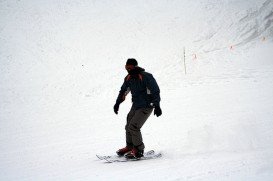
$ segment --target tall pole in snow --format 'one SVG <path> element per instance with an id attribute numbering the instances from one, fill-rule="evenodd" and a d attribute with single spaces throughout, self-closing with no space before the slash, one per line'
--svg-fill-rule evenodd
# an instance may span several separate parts
<path id="1" fill-rule="evenodd" d="M 185 74 L 186 76 L 186 68 L 185 55 L 185 46 L 183 49 L 183 54 L 184 58 L 183 56 L 184 64 L 184 68 Z"/>

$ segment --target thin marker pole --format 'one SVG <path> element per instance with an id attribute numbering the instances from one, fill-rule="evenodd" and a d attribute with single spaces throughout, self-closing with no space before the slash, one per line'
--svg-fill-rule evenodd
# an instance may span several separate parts
<path id="1" fill-rule="evenodd" d="M 186 68 L 185 55 L 185 47 L 183 48 L 184 60 L 184 66 L 185 76 L 186 74 Z"/>

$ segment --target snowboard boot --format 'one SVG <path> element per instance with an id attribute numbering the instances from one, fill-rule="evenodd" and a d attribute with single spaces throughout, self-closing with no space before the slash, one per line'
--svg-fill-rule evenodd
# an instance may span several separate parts
<path id="1" fill-rule="evenodd" d="M 123 148 L 122 148 L 117 151 L 116 152 L 118 156 L 124 156 L 126 154 L 131 152 L 132 150 L 132 148 L 127 146 Z"/>
<path id="2" fill-rule="evenodd" d="M 141 159 L 139 158 L 143 157 L 144 150 L 139 150 L 136 148 L 134 148 L 131 150 L 132 151 L 127 154 L 124 156 L 128 159 Z"/>

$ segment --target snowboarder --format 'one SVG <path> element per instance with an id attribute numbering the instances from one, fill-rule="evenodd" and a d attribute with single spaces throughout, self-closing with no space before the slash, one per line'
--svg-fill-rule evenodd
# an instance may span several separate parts
<path id="1" fill-rule="evenodd" d="M 140 129 L 151 114 L 154 108 L 154 115 L 161 116 L 162 112 L 160 105 L 160 90 L 157 83 L 152 74 L 144 71 L 146 70 L 138 66 L 138 62 L 133 58 L 129 58 L 126 63 L 125 67 L 128 73 L 128 74 L 125 78 L 115 104 L 114 107 L 114 112 L 118 115 L 119 106 L 125 99 L 126 96 L 130 91 L 132 95 L 132 106 L 127 116 L 127 123 L 125 127 L 126 133 L 126 147 L 119 149 L 116 153 L 120 156 L 124 156 L 129 159 L 135 158 L 139 158 L 143 157 L 144 149 L 145 148 L 142 137 L 141 131 Z"/>

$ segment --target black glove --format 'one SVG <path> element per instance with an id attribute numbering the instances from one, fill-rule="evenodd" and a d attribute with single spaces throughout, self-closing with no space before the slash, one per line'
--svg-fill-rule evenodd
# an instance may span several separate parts
<path id="1" fill-rule="evenodd" d="M 115 114 L 118 114 L 119 106 L 119 104 L 117 103 L 115 104 L 113 109 L 114 109 Z"/>
<path id="2" fill-rule="evenodd" d="M 154 111 L 154 115 L 156 115 L 158 117 L 162 115 L 162 111 L 160 107 L 161 106 L 155 106 Z"/>

